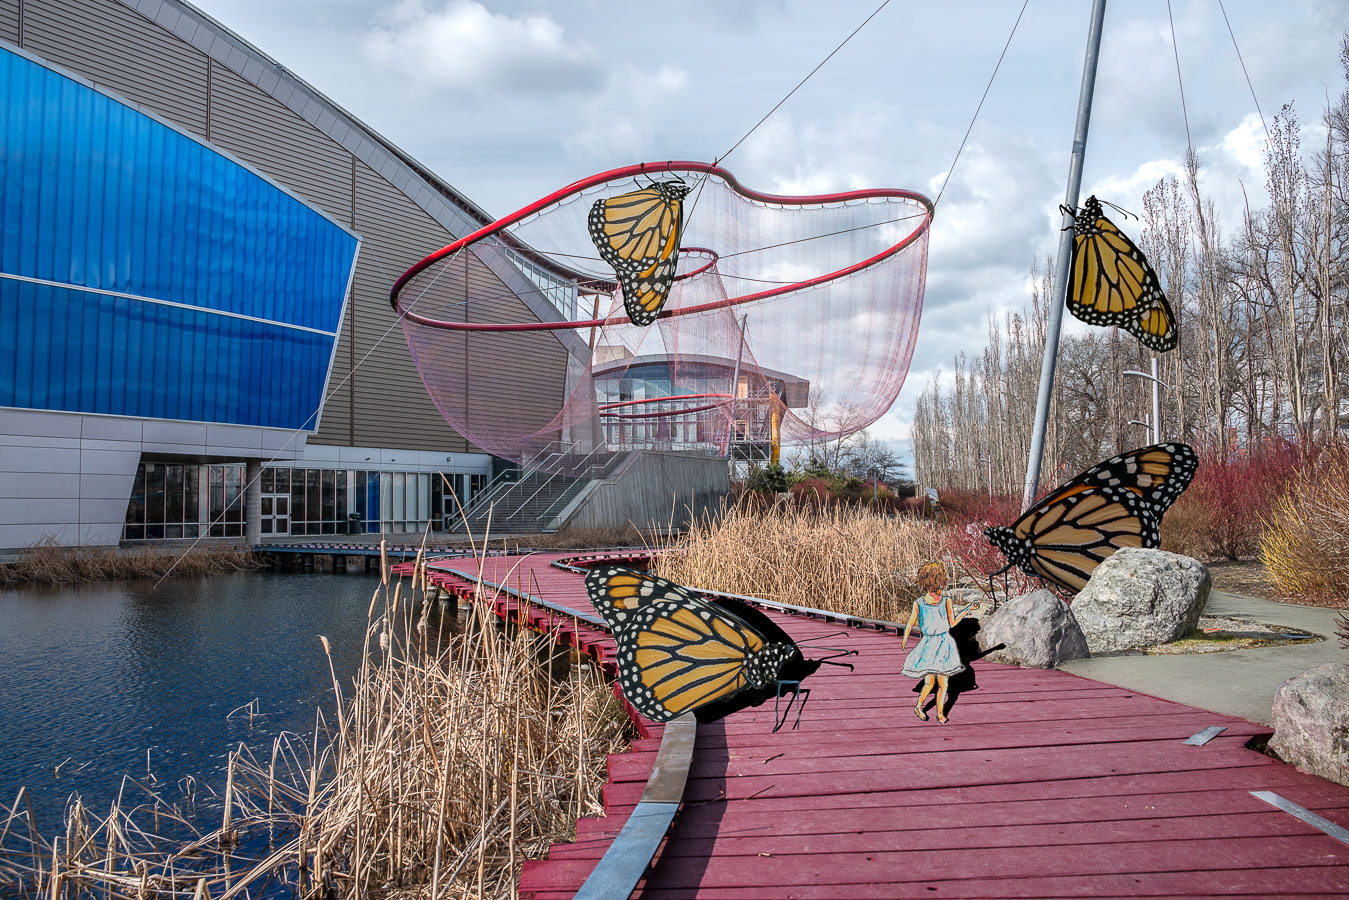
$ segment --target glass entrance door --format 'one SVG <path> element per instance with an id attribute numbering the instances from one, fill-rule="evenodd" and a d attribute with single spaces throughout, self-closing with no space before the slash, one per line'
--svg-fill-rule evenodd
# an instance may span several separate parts
<path id="1" fill-rule="evenodd" d="M 261 532 L 262 536 L 275 535 L 290 535 L 290 494 L 264 493 L 261 497 Z"/>

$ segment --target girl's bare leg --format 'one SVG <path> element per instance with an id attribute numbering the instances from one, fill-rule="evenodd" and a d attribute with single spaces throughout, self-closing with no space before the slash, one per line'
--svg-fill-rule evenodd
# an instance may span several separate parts
<path id="1" fill-rule="evenodd" d="M 915 712 L 918 718 L 923 720 L 927 720 L 927 715 L 923 711 L 926 702 L 932 691 L 934 684 L 934 674 L 927 674 L 924 678 L 921 691 L 915 708 Z"/>
<path id="2" fill-rule="evenodd" d="M 947 721 L 945 714 L 948 693 L 949 679 L 947 675 L 937 675 L 936 678 L 938 686 L 936 712 L 938 722 L 944 725 Z"/>

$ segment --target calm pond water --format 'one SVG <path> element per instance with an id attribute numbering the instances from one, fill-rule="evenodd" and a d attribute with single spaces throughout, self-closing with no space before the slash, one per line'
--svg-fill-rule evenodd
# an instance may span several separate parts
<path id="1" fill-rule="evenodd" d="M 169 801 L 182 799 L 177 783 L 188 775 L 222 793 L 227 754 L 241 742 L 266 749 L 280 730 L 313 733 L 316 706 L 334 709 L 330 676 L 318 635 L 329 638 L 339 676 L 347 686 L 359 660 L 369 602 L 379 580 L 374 575 L 254 572 L 166 580 L 156 588 L 152 580 L 0 591 L 0 802 L 8 809 L 21 786 L 27 786 L 39 825 L 48 835 L 60 825 L 67 798 L 76 791 L 93 810 L 107 812 L 125 774 L 144 779 L 147 763 Z M 251 723 L 246 710 L 228 715 L 255 700 L 257 713 Z"/>

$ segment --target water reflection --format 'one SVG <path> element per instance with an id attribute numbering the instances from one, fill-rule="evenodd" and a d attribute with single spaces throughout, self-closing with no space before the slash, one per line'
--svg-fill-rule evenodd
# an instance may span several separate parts
<path id="1" fill-rule="evenodd" d="M 230 573 L 201 579 L 168 579 L 156 589 L 152 581 L 60 587 L 32 587 L 0 592 L 0 801 L 8 808 L 22 784 L 28 787 L 39 827 L 47 834 L 59 826 L 68 795 L 78 791 L 93 810 L 106 810 L 117 794 L 123 774 L 144 777 L 147 764 L 169 800 L 180 797 L 176 783 L 187 775 L 220 791 L 228 752 L 242 742 L 267 747 L 280 730 L 312 732 L 316 705 L 332 710 L 331 681 L 317 634 L 328 636 L 338 674 L 347 682 L 358 664 L 371 595 L 379 583 L 377 575 L 269 573 Z M 227 715 L 257 699 L 257 715 L 250 720 L 247 710 Z"/>

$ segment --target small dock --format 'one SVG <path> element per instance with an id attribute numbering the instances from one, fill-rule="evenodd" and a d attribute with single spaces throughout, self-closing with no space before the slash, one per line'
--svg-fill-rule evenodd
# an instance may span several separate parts
<path id="1" fill-rule="evenodd" d="M 768 609 L 767 613 L 797 640 L 840 631 L 822 643 L 858 650 L 855 672 L 825 667 L 806 683 L 813 690 L 798 729 L 774 733 L 771 703 L 698 728 L 679 811 L 632 896 L 735 898 L 991 897 L 1328 896 L 1349 893 L 1349 845 L 1253 792 L 1269 792 L 1349 839 L 1349 788 L 1308 775 L 1247 747 L 1269 728 L 1060 672 L 975 662 L 976 688 L 958 696 L 946 726 L 914 716 L 915 682 L 898 675 L 905 653 L 895 632 Z M 536 628 L 550 628 L 612 672 L 614 646 L 587 599 L 582 576 L 553 565 L 578 553 L 433 560 L 430 580 L 461 597 L 472 597 L 478 578 L 502 589 L 492 601 L 497 614 Z M 635 808 L 652 773 L 662 728 L 639 721 L 643 735 L 628 753 L 610 757 L 605 817 L 579 820 L 576 842 L 552 846 L 547 859 L 525 863 L 520 895 L 541 900 L 571 897 L 582 887 Z M 1199 732 L 1224 729 L 1205 744 L 1186 743 Z"/>

